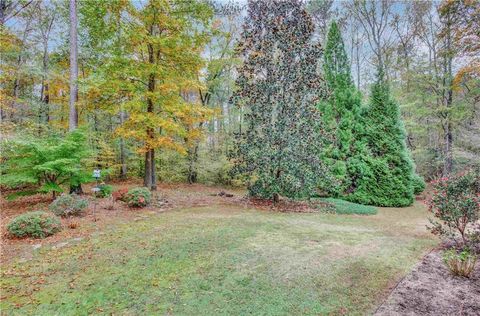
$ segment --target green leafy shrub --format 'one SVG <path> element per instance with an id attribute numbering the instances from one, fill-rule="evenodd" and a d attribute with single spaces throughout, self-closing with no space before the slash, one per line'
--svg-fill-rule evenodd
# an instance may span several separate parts
<path id="1" fill-rule="evenodd" d="M 113 190 L 113 186 L 105 184 L 101 184 L 100 186 L 99 184 L 99 191 L 97 192 L 97 196 L 103 198 L 108 197 L 111 195 L 112 195 Z"/>
<path id="2" fill-rule="evenodd" d="M 150 203 L 151 199 L 151 193 L 147 188 L 141 187 L 137 187 L 139 188 L 134 188 L 129 190 L 126 196 L 126 201 L 129 207 L 135 207 L 139 208 L 147 206 Z"/>
<path id="3" fill-rule="evenodd" d="M 433 182 L 433 193 L 428 202 L 429 211 L 432 212 L 435 218 L 430 220 L 432 226 L 429 228 L 432 233 L 451 240 L 457 243 L 458 248 L 462 249 L 466 247 L 473 249 L 477 247 L 478 239 L 474 236 L 478 236 L 478 226 L 475 226 L 480 217 L 480 172 L 477 170 L 463 173 L 449 177 L 445 177 Z M 461 243 L 457 240 L 460 235 Z"/>
<path id="4" fill-rule="evenodd" d="M 377 214 L 377 208 L 373 206 L 359 204 L 346 201 L 340 199 L 330 198 L 324 198 L 323 201 L 331 203 L 334 207 L 335 213 L 340 214 L 351 214 L 368 215 L 372 215 Z"/>
<path id="5" fill-rule="evenodd" d="M 412 180 L 413 188 L 413 192 L 415 195 L 419 195 L 420 194 L 425 190 L 426 186 L 424 179 L 420 175 L 416 174 L 415 173 Z"/>
<path id="6" fill-rule="evenodd" d="M 444 262 L 453 275 L 466 277 L 470 277 L 475 267 L 478 257 L 473 253 L 467 249 L 460 252 L 457 252 L 454 248 L 444 252 L 443 258 Z"/>
<path id="7" fill-rule="evenodd" d="M 16 217 L 7 225 L 7 229 L 10 235 L 15 237 L 22 238 L 27 237 L 40 238 L 44 238 L 51 235 L 55 234 L 61 230 L 61 224 L 58 218 L 52 214 L 47 213 L 42 211 L 36 211 L 23 214 Z"/>
<path id="8" fill-rule="evenodd" d="M 89 172 L 83 167 L 85 159 L 89 158 L 90 152 L 87 145 L 85 134 L 80 129 L 69 133 L 65 136 L 57 135 L 52 135 L 40 138 L 31 136 L 26 136 L 20 139 L 7 139 L 1 144 L 4 149 L 2 153 L 2 164 L 0 164 L 0 185 L 4 185 L 9 188 L 13 188 L 26 187 L 33 194 L 38 192 L 47 193 L 52 193 L 54 198 L 58 193 L 63 192 L 62 185 L 77 186 L 90 180 Z M 36 190 L 31 190 L 33 186 Z"/>
<path id="9" fill-rule="evenodd" d="M 86 199 L 82 199 L 75 195 L 64 194 L 60 196 L 50 204 L 49 208 L 55 215 L 64 217 L 73 216 L 81 216 L 88 205 L 88 201 Z"/>

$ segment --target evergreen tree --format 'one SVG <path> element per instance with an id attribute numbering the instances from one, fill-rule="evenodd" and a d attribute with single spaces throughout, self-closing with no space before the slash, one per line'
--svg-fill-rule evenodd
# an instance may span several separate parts
<path id="1" fill-rule="evenodd" d="M 383 206 L 407 206 L 413 204 L 414 192 L 414 184 L 418 179 L 414 173 L 414 165 L 406 145 L 406 134 L 397 103 L 391 98 L 389 88 L 380 72 L 379 78 L 372 88 L 370 105 L 364 116 L 365 129 L 363 137 L 368 147 L 368 155 L 362 155 L 361 159 L 356 166 L 359 174 L 355 184 L 355 192 L 347 196 L 348 200 L 364 204 Z"/>
<path id="2" fill-rule="evenodd" d="M 332 134 L 330 140 L 324 146 L 321 157 L 336 179 L 333 186 L 329 183 L 321 183 L 320 186 L 323 191 L 335 196 L 346 194 L 354 191 L 355 179 L 358 171 L 356 166 L 359 160 L 358 155 L 365 151 L 365 147 L 360 136 L 363 129 L 361 122 L 361 95 L 352 82 L 350 66 L 341 34 L 336 22 L 332 22 L 329 28 L 323 62 L 323 69 L 330 96 L 326 100 L 319 103 L 319 109 L 322 114 L 322 125 Z"/>
<path id="3" fill-rule="evenodd" d="M 277 199 L 279 195 L 295 198 L 310 196 L 316 188 L 318 175 L 322 174 L 320 156 L 321 141 L 320 118 L 316 104 L 324 94 L 321 88 L 323 82 L 317 71 L 318 62 L 322 52 L 319 44 L 313 42 L 314 26 L 310 17 L 303 8 L 301 1 L 268 1 L 248 1 L 248 14 L 240 43 L 240 54 L 244 61 L 242 66 L 238 69 L 237 90 L 232 97 L 232 102 L 238 107 L 245 109 L 245 128 L 238 135 L 235 153 L 235 171 L 247 173 L 250 177 L 249 193 L 254 196 Z"/>

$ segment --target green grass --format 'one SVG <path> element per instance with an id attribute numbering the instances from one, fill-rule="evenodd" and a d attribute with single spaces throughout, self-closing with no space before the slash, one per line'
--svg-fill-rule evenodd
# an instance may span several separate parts
<path id="1" fill-rule="evenodd" d="M 2 298 L 0 306 L 3 315 L 140 315 L 172 314 L 177 315 L 315 315 L 338 314 L 361 315 L 371 312 L 384 296 L 387 289 L 403 276 L 435 242 L 425 230 L 425 211 L 422 206 L 400 209 L 380 209 L 378 216 L 356 217 L 331 214 L 280 213 L 250 210 L 232 206 L 215 206 L 172 211 L 151 216 L 141 221 L 115 225 L 109 230 L 73 245 L 58 249 L 39 248 L 32 260 L 2 266 Z"/>
<path id="2" fill-rule="evenodd" d="M 350 202 L 339 199 L 331 198 L 324 198 L 321 200 L 331 203 L 335 206 L 336 212 L 338 214 L 349 214 L 368 215 L 372 215 L 377 214 L 377 208 L 373 206 L 364 205 Z"/>

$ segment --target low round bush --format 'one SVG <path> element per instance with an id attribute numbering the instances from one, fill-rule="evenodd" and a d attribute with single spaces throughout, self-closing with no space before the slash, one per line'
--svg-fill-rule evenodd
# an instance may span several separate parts
<path id="1" fill-rule="evenodd" d="M 425 184 L 424 178 L 419 175 L 415 174 L 413 177 L 413 181 L 412 181 L 414 193 L 415 195 L 419 195 L 424 191 L 426 187 L 426 182 Z"/>
<path id="2" fill-rule="evenodd" d="M 44 238 L 51 235 L 55 234 L 61 230 L 61 224 L 58 218 L 52 214 L 46 212 L 40 211 L 36 211 L 23 214 L 16 217 L 7 225 L 7 229 L 10 235 L 15 237 L 22 238 L 28 237 L 39 238 Z"/>
<path id="3" fill-rule="evenodd" d="M 78 216 L 82 215 L 85 209 L 87 208 L 88 204 L 87 200 L 79 197 L 75 195 L 64 194 L 60 196 L 50 204 L 49 208 L 55 215 L 64 217 L 73 216 Z"/>
<path id="4" fill-rule="evenodd" d="M 99 190 L 97 193 L 97 196 L 103 198 L 108 197 L 112 194 L 113 190 L 113 187 L 110 185 L 104 184 L 102 184 L 98 186 Z"/>
<path id="5" fill-rule="evenodd" d="M 126 195 L 126 201 L 129 207 L 144 207 L 146 206 L 150 203 L 151 199 L 151 193 L 147 188 L 141 187 L 136 188 L 130 189 Z"/>

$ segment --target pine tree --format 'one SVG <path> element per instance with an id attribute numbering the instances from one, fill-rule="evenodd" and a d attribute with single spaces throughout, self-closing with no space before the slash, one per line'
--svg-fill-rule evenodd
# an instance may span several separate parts
<path id="1" fill-rule="evenodd" d="M 364 116 L 365 129 L 363 137 L 368 147 L 368 155 L 363 155 L 356 166 L 359 173 L 355 186 L 355 192 L 346 197 L 351 201 L 366 204 L 382 206 L 407 206 L 413 204 L 414 192 L 414 183 L 418 180 L 414 172 L 414 165 L 406 145 L 406 132 L 401 118 L 398 104 L 391 98 L 388 84 L 384 81 L 380 71 L 379 77 L 372 88 L 370 104 Z"/>
<path id="2" fill-rule="evenodd" d="M 240 45 L 240 54 L 244 62 L 238 70 L 237 89 L 232 98 L 233 104 L 245 110 L 245 125 L 238 135 L 235 154 L 235 171 L 247 173 L 250 177 L 249 193 L 254 196 L 277 199 L 279 195 L 295 198 L 310 196 L 318 186 L 318 175 L 323 174 L 320 161 L 321 133 L 319 126 L 320 116 L 316 104 L 324 94 L 322 90 L 322 80 L 317 71 L 318 61 L 321 56 L 321 46 L 313 42 L 314 26 L 310 17 L 303 8 L 301 1 L 268 1 L 248 1 L 248 13 Z"/>
<path id="3" fill-rule="evenodd" d="M 322 124 L 331 135 L 330 141 L 326 143 L 322 151 L 322 159 L 329 168 L 336 179 L 333 186 L 329 183 L 321 183 L 320 188 L 325 192 L 335 196 L 351 193 L 355 188 L 355 179 L 358 172 L 356 166 L 359 159 L 358 155 L 364 152 L 365 147 L 360 136 L 362 131 L 361 109 L 361 95 L 352 82 L 350 66 L 341 34 L 336 22 L 332 22 L 329 28 L 323 62 L 323 69 L 330 96 L 326 100 L 319 103 L 319 109 L 322 114 Z"/>

